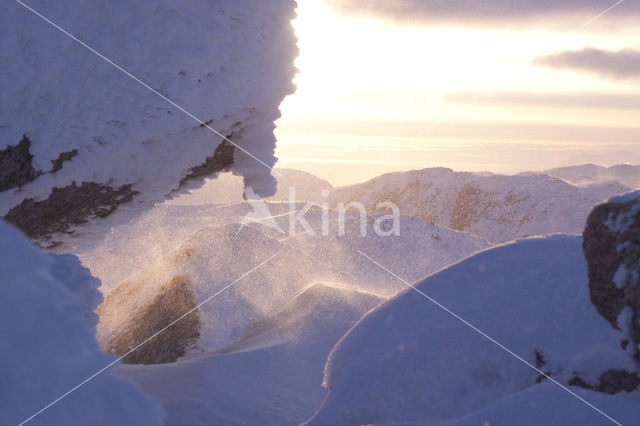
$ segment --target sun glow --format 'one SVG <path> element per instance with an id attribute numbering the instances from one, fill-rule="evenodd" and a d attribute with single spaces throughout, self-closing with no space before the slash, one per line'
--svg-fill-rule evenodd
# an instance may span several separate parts
<path id="1" fill-rule="evenodd" d="M 298 18 L 293 23 L 299 38 L 300 55 L 296 62 L 299 72 L 296 78 L 297 91 L 281 104 L 282 118 L 277 122 L 278 154 L 280 166 L 304 168 L 339 183 L 372 177 L 381 171 L 442 165 L 470 170 L 517 171 L 532 164 L 522 156 L 499 167 L 475 156 L 463 155 L 458 147 L 476 143 L 525 143 L 552 146 L 572 142 L 590 126 L 637 128 L 637 111 L 594 106 L 589 109 L 567 106 L 558 107 L 550 104 L 486 103 L 481 99 L 494 93 L 520 92 L 550 94 L 630 92 L 636 89 L 631 82 L 613 81 L 582 73 L 560 71 L 533 64 L 535 58 L 560 50 L 578 50 L 591 45 L 609 49 L 621 48 L 621 38 L 634 39 L 628 30 L 620 30 L 625 35 L 599 32 L 573 31 L 584 22 L 579 20 L 557 24 L 566 30 L 531 28 L 513 30 L 425 24 L 406 25 L 388 20 L 342 15 L 324 5 L 322 0 L 299 1 Z M 325 165 L 326 170 L 304 167 L 308 163 L 347 164 L 380 162 L 379 150 L 396 151 L 406 145 L 431 153 L 436 149 L 447 153 L 438 157 L 394 152 L 387 169 L 373 169 L 369 175 L 327 172 L 338 169 Z M 559 166 L 566 160 L 555 155 L 541 155 L 537 157 L 548 161 L 538 167 Z M 550 129 L 537 130 L 541 122 Z M 558 130 L 552 126 L 566 126 Z"/>
<path id="2" fill-rule="evenodd" d="M 503 32 L 475 29 L 416 26 L 403 26 L 380 20 L 351 18 L 337 15 L 317 0 L 308 0 L 301 3 L 298 9 L 298 19 L 294 22 L 301 52 L 296 64 L 301 73 L 296 77 L 297 93 L 282 104 L 282 112 L 284 117 L 321 117 L 350 118 L 355 117 L 414 118 L 451 113 L 455 115 L 455 111 L 444 111 L 443 97 L 447 92 L 464 90 L 481 92 L 497 90 L 520 90 L 525 86 L 556 90 L 579 84 L 586 89 L 605 89 L 613 85 L 590 77 L 559 73 L 530 65 L 533 58 L 560 47 L 569 49 L 582 47 L 590 39 L 570 34 L 560 37 L 556 34 L 533 31 L 507 35 Z"/>

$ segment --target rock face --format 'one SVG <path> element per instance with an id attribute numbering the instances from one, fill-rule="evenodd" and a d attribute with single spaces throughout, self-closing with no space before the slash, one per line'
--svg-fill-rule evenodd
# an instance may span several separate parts
<path id="1" fill-rule="evenodd" d="M 584 233 L 583 246 L 589 273 L 589 286 L 591 299 L 598 311 L 615 328 L 623 331 L 624 338 L 620 345 L 640 363 L 640 354 L 638 347 L 640 338 L 640 191 L 628 195 L 611 199 L 610 201 L 595 208 L 589 217 Z"/>
<path id="2" fill-rule="evenodd" d="M 130 364 L 157 364 L 174 362 L 186 353 L 187 348 L 195 344 L 200 335 L 199 311 L 196 309 L 196 305 L 186 277 L 175 277 L 163 285 L 150 303 L 138 309 L 130 318 L 119 333 L 110 340 L 108 351 L 124 357 L 122 362 Z M 122 299 L 131 295 L 137 288 L 136 284 L 124 283 L 107 297 L 105 301 L 98 309 L 99 314 L 114 308 Z"/>
<path id="3" fill-rule="evenodd" d="M 252 1 L 220 0 L 195 0 L 176 9 L 159 0 L 154 0 L 125 6 L 116 2 L 104 2 L 98 6 L 77 0 L 46 1 L 34 0 L 29 6 L 141 81 L 136 81 L 17 2 L 0 5 L 0 62 L 4 64 L 0 78 L 0 117 L 0 215 L 46 246 L 66 241 L 65 234 L 74 233 L 74 239 L 85 232 L 98 232 L 101 223 L 126 221 L 163 199 L 200 186 L 205 178 L 228 167 L 260 196 L 271 196 L 277 190 L 270 168 L 276 163 L 274 122 L 280 115 L 279 106 L 284 97 L 293 92 L 294 60 L 298 53 L 294 31 L 289 22 L 295 17 L 295 0 Z"/>
<path id="4" fill-rule="evenodd" d="M 31 163 L 33 157 L 29 151 L 31 142 L 24 135 L 20 142 L 14 146 L 9 146 L 0 152 L 0 192 L 10 189 L 22 186 L 38 177 L 40 173 L 34 169 Z"/>

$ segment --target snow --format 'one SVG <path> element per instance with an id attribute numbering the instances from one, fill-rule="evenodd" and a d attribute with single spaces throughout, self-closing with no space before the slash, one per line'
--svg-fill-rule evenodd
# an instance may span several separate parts
<path id="1" fill-rule="evenodd" d="M 630 192 L 629 187 L 616 183 L 602 184 L 580 187 L 543 174 L 524 174 L 513 176 L 484 173 L 464 173 L 442 168 L 427 169 L 385 174 L 364 183 L 336 189 L 329 197 L 333 206 L 339 202 L 356 201 L 363 203 L 369 212 L 375 211 L 375 206 L 382 201 L 392 201 L 400 208 L 401 214 L 475 235 L 492 243 L 501 243 L 524 237 L 557 233 L 582 233 L 588 215 L 593 207 L 614 195 Z"/>
<path id="2" fill-rule="evenodd" d="M 617 270 L 614 276 L 613 281 L 618 289 L 623 289 L 626 285 L 629 276 L 629 272 L 626 266 L 627 265 L 621 264 L 619 268 Z"/>
<path id="3" fill-rule="evenodd" d="M 0 383 L 0 424 L 19 424 L 78 384 L 113 361 L 114 357 L 99 350 L 90 327 L 91 319 L 86 315 L 96 307 L 89 308 L 85 303 L 94 303 L 93 290 L 83 288 L 79 294 L 72 292 L 91 282 L 86 270 L 79 266 L 77 260 L 70 257 L 58 259 L 43 253 L 11 226 L 0 221 L 0 313 L 0 322 L 2 379 Z M 163 415 L 158 405 L 140 392 L 131 382 L 112 376 L 107 370 L 33 419 L 31 424 L 52 425 L 121 424 L 154 425 L 161 423 Z M 55 277 L 66 275 L 64 282 Z"/>
<path id="4" fill-rule="evenodd" d="M 365 312 L 383 300 L 376 295 L 329 284 L 314 284 L 303 290 L 290 300 L 266 314 L 264 318 L 248 326 L 238 341 L 217 352 L 206 353 L 177 363 L 157 366 L 122 366 L 118 371 L 122 376 L 133 379 L 163 404 L 167 411 L 167 423 L 198 425 L 226 424 L 261 425 L 267 424 L 296 425 L 311 417 L 326 395 L 326 390 L 321 386 L 323 366 L 331 347 Z"/>
<path id="5" fill-rule="evenodd" d="M 310 175 L 284 170 L 279 194 L 265 201 L 240 202 L 241 181 L 227 174 L 206 182 L 203 188 L 158 205 L 126 224 L 115 221 L 104 239 L 70 238 L 58 255 L 44 254 L 28 244 L 12 227 L 0 241 L 0 250 L 14 249 L 17 266 L 11 256 L 3 259 L 10 273 L 22 277 L 20 290 L 30 290 L 33 301 L 15 317 L 30 321 L 35 308 L 48 323 L 3 330 L 1 334 L 38 333 L 34 351 L 16 371 L 30 379 L 28 368 L 37 369 L 47 393 L 25 411 L 33 412 L 115 358 L 100 352 L 95 340 L 104 348 L 172 277 L 186 277 L 196 303 L 202 302 L 271 256 L 279 255 L 200 307 L 200 338 L 176 363 L 157 365 L 121 365 L 102 375 L 64 400 L 66 406 L 43 413 L 44 424 L 67 424 L 74 402 L 90 408 L 97 391 L 113 404 L 100 411 L 104 422 L 122 424 L 158 424 L 163 410 L 166 424 L 299 424 L 311 419 L 312 424 L 494 424 L 607 424 L 606 419 L 546 379 L 536 385 L 540 374 L 466 327 L 358 253 L 363 252 L 424 291 L 563 384 L 576 376 L 593 385 L 607 369 L 637 370 L 632 360 L 619 346 L 621 335 L 599 316 L 589 300 L 586 268 L 579 237 L 562 235 L 521 240 L 492 248 L 486 240 L 414 217 L 400 217 L 400 235 L 384 237 L 372 233 L 377 212 L 365 218 L 366 237 L 360 235 L 360 216 L 353 210 L 346 215 L 344 236 L 338 235 L 338 212 L 329 212 L 329 235 L 320 233 L 325 213 L 320 205 L 303 203 L 304 199 L 324 203 L 347 190 L 372 202 L 407 183 L 406 174 L 387 176 L 373 187 L 335 189 Z M 553 198 L 584 195 L 586 191 L 549 177 L 521 176 L 515 181 L 491 174 L 456 174 L 442 169 L 423 172 L 431 177 L 404 192 L 402 214 L 435 210 L 446 216 L 447 188 L 463 187 L 471 181 L 496 200 L 512 191 L 518 208 L 538 208 L 535 186 L 555 188 Z M 578 394 L 626 425 L 640 409 L 639 392 L 609 396 L 572 387 Z M 290 219 L 303 211 L 313 234 L 297 223 L 294 235 L 288 234 Z M 244 220 L 261 209 L 270 216 L 267 222 Z M 304 197 L 291 205 L 288 201 L 288 184 Z M 112 297 L 96 324 L 95 306 L 103 300 Z M 552 220 L 536 224 L 543 233 L 559 223 Z M 18 391 L 18 409 L 31 400 Z M 429 205 L 428 197 L 435 194 L 441 205 Z M 495 223 L 484 228 L 504 236 Z M 117 387 L 125 402 L 108 393 Z M 0 304 L 21 305 L 2 296 Z M 59 371 L 40 373 L 47 368 L 60 365 Z M 623 330 L 631 318 L 619 318 Z M 114 291 L 131 283 L 127 293 Z M 93 420 L 78 416 L 79 425 Z M 488 220 L 504 217 L 506 210 Z M 132 415 L 129 406 L 141 407 Z M 16 357 L 3 365 L 16 365 Z M 580 215 L 563 218 L 568 223 Z M 152 403 L 139 389 L 157 401 Z"/>
<path id="6" fill-rule="evenodd" d="M 630 203 L 635 200 L 625 211 L 619 212 L 611 211 L 607 219 L 604 223 L 610 230 L 618 233 L 622 233 L 628 230 L 633 225 L 636 218 L 640 212 L 640 192 L 633 192 L 609 199 L 609 203 L 624 204 Z"/>
<path id="7" fill-rule="evenodd" d="M 141 193 L 130 207 L 149 206 L 176 190 L 181 179 L 213 153 L 223 139 L 59 31 L 16 2 L 5 2 L 0 7 L 0 106 L 0 150 L 18 143 L 25 133 L 30 140 L 34 167 L 45 173 L 19 190 L 13 189 L 0 194 L 0 216 L 26 198 L 45 199 L 54 187 L 64 187 L 74 182 L 97 182 L 116 187 L 131 183 L 134 190 Z M 224 0 L 195 0 L 177 7 L 160 0 L 133 3 L 33 0 L 29 5 L 204 122 L 262 161 L 266 166 L 236 148 L 233 172 L 244 177 L 244 183 L 263 195 L 275 193 L 275 182 L 268 169 L 275 164 L 274 120 L 280 116 L 278 108 L 285 95 L 293 92 L 294 59 L 297 53 L 291 20 L 294 16 L 295 0 L 246 1 Z M 79 154 L 65 163 L 62 170 L 52 173 L 52 160 L 75 148 Z"/>
<path id="8" fill-rule="evenodd" d="M 413 290 L 407 290 L 368 314 L 344 336 L 332 351 L 325 370 L 325 383 L 332 391 L 310 424 L 361 424 L 418 421 L 429 424 L 459 419 L 532 387 L 540 374 L 457 320 Z M 635 372 L 633 361 L 619 348 L 620 334 L 599 316 L 589 299 L 586 268 L 579 237 L 558 235 L 549 237 L 523 240 L 479 253 L 416 284 L 417 288 L 454 312 L 532 364 L 564 383 L 577 375 L 594 384 L 603 370 L 620 368 Z M 581 416 L 593 416 L 585 424 L 601 424 L 603 417 L 583 403 Z M 556 395 L 556 406 L 573 407 L 575 398 L 565 393 Z M 640 396 L 636 392 L 633 396 L 635 403 L 619 404 L 627 409 L 640 409 Z M 540 416 L 550 420 L 556 418 L 557 410 L 541 410 Z"/>
<path id="9" fill-rule="evenodd" d="M 90 271 L 82 266 L 80 260 L 74 255 L 66 254 L 64 255 L 49 255 L 53 259 L 50 270 L 51 275 L 61 283 L 79 299 L 79 304 L 71 304 L 69 309 L 75 309 L 75 315 L 79 318 L 94 332 L 98 321 L 98 317 L 94 311 L 103 300 L 102 294 L 98 290 L 101 284 L 99 280 L 91 275 Z"/>
<path id="10" fill-rule="evenodd" d="M 609 202 L 616 203 L 626 203 L 636 199 L 640 197 L 640 191 L 634 191 L 636 192 L 631 192 L 617 196 L 613 197 L 609 200 Z"/>
<path id="11" fill-rule="evenodd" d="M 594 412 L 586 409 L 584 403 L 576 399 L 568 399 L 566 392 L 551 383 L 545 382 L 495 402 L 475 413 L 454 421 L 442 423 L 447 426 L 457 426 L 500 425 L 517 424 L 521 426 L 537 426 L 543 424 L 549 426 L 584 425 L 602 425 L 607 426 L 614 423 L 604 417 L 597 417 Z M 571 390 L 590 402 L 617 421 L 625 425 L 631 425 L 637 423 L 638 399 L 618 395 L 612 396 L 577 388 L 571 388 Z"/>
<path id="12" fill-rule="evenodd" d="M 614 182 L 633 188 L 640 188 L 640 165 L 636 165 L 622 164 L 609 167 L 604 167 L 592 164 L 586 164 L 582 165 L 572 166 L 547 170 L 541 173 L 562 179 L 569 183 L 581 186 L 585 186 L 599 183 Z"/>
<path id="13" fill-rule="evenodd" d="M 164 204 L 190 206 L 209 204 L 228 204 L 239 203 L 243 201 L 243 183 L 241 178 L 230 173 L 221 173 L 214 179 L 207 179 L 202 187 L 193 190 L 165 202 Z M 277 192 L 272 196 L 263 198 L 267 201 L 289 202 L 290 198 L 290 189 L 293 188 L 296 201 L 312 202 L 316 204 L 322 204 L 326 199 L 322 192 L 334 189 L 330 183 L 311 174 L 301 171 L 292 169 L 276 168 L 277 180 Z"/>
<path id="14" fill-rule="evenodd" d="M 332 211 L 329 236 L 309 236 L 299 225 L 296 235 L 281 234 L 277 230 L 253 223 L 241 226 L 242 219 L 252 210 L 248 203 L 226 205 L 182 206 L 160 205 L 130 223 L 113 229 L 103 242 L 76 248 L 79 258 L 102 282 L 101 292 L 106 296 L 125 283 L 136 283 L 137 291 L 119 299 L 118 308 L 110 309 L 101 316 L 98 328 L 98 339 L 104 347 L 133 313 L 136 306 L 143 306 L 151 300 L 163 284 L 175 276 L 187 277 L 198 304 L 279 251 L 283 252 L 262 267 L 258 274 L 251 274 L 219 296 L 219 302 L 201 307 L 202 330 L 199 345 L 206 350 L 218 349 L 239 337 L 243 328 L 314 282 L 338 283 L 385 296 L 397 293 L 403 287 L 383 271 L 373 268 L 357 253 L 357 249 L 368 250 L 395 262 L 412 278 L 419 279 L 489 246 L 486 242 L 472 236 L 409 218 L 401 218 L 401 236 L 381 237 L 373 233 L 368 218 L 369 232 L 365 238 L 359 235 L 359 216 L 353 212 L 346 215 L 345 236 L 337 236 L 337 213 Z M 269 210 L 280 229 L 287 230 L 291 212 L 289 203 L 267 203 Z M 313 230 L 321 227 L 322 209 L 313 205 L 305 216 Z M 412 254 L 417 252 L 425 254 L 417 260 Z M 293 211 L 298 212 L 303 205 L 296 204 Z"/>

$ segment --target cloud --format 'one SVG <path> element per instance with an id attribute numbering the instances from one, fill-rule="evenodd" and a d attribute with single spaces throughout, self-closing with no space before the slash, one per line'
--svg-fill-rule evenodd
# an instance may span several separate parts
<path id="1" fill-rule="evenodd" d="M 344 13 L 361 14 L 369 14 L 396 19 L 412 21 L 418 20 L 432 22 L 440 21 L 489 23 L 527 20 L 572 15 L 584 15 L 590 17 L 595 17 L 616 3 L 613 0 L 609 2 L 601 0 L 540 0 L 536 1 L 526 0 L 376 0 L 322 0 L 327 4 Z M 623 16 L 631 13 L 640 14 L 640 2 L 625 1 L 621 3 L 607 12 L 607 17 Z"/>
<path id="2" fill-rule="evenodd" d="M 604 92 L 537 92 L 515 91 L 501 91 L 488 93 L 478 97 L 476 92 L 459 91 L 445 94 L 445 102 L 452 104 L 466 104 L 474 98 L 473 105 L 502 106 L 519 106 L 553 108 L 591 109 L 606 110 L 623 110 L 640 111 L 640 93 Z"/>
<path id="3" fill-rule="evenodd" d="M 640 79 L 640 50 L 634 49 L 625 49 L 614 51 L 604 50 L 591 47 L 588 47 L 581 50 L 573 51 L 563 51 L 536 58 L 533 62 L 535 64 L 552 68 L 585 72 L 597 75 L 601 77 L 618 80 L 633 79 Z"/>

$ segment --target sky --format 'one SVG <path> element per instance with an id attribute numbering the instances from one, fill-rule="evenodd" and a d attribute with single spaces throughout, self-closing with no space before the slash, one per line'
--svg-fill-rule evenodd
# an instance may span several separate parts
<path id="1" fill-rule="evenodd" d="M 640 2 L 599 0 L 538 1 L 512 0 L 479 1 L 475 0 L 299 0 L 298 19 L 293 22 L 299 41 L 300 55 L 297 62 L 296 92 L 281 104 L 282 118 L 276 122 L 277 128 L 279 167 L 301 168 L 339 185 L 363 181 L 385 172 L 432 167 L 447 167 L 462 171 L 486 171 L 510 173 L 586 163 L 601 164 L 640 163 L 640 11 Z"/>

